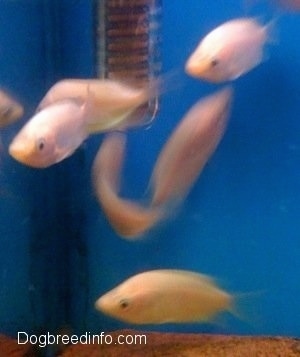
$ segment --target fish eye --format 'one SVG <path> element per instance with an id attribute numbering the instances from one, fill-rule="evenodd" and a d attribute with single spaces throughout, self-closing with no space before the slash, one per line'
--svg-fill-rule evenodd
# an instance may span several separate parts
<path id="1" fill-rule="evenodd" d="M 129 301 L 127 299 L 123 299 L 119 301 L 119 304 L 123 311 L 125 309 L 129 306 Z"/>
<path id="2" fill-rule="evenodd" d="M 37 143 L 37 148 L 39 151 L 43 151 L 43 150 L 45 147 L 45 140 L 42 138 L 40 138 Z"/>
<path id="3" fill-rule="evenodd" d="M 211 66 L 214 67 L 218 65 L 219 64 L 219 60 L 217 58 L 213 58 L 211 61 Z"/>

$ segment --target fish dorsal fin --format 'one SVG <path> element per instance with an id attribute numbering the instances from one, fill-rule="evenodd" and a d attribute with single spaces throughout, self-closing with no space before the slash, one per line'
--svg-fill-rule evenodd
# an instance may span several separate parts
<path id="1" fill-rule="evenodd" d="M 216 283 L 215 280 L 211 277 L 207 275 L 200 273 L 189 271 L 182 270 L 178 269 L 170 270 L 172 269 L 164 269 L 166 270 L 161 270 L 161 272 L 176 274 L 178 276 L 186 277 L 187 278 L 191 279 L 195 279 L 195 282 L 202 282 L 209 285 L 214 285 L 215 287 Z"/>

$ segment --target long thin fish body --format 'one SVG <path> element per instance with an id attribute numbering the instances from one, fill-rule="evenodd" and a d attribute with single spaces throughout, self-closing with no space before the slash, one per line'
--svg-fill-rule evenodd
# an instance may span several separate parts
<path id="1" fill-rule="evenodd" d="M 98 299 L 95 304 L 95 308 L 106 314 L 120 320 L 131 323 L 140 324 L 152 324 L 197 322 L 210 321 L 219 313 L 226 310 L 229 311 L 233 310 L 234 298 L 230 294 L 218 287 L 212 279 L 204 275 L 192 272 L 180 270 L 154 270 L 138 274 L 128 279 Z"/>
<path id="2" fill-rule="evenodd" d="M 215 150 L 221 139 L 225 131 L 227 124 L 232 96 L 232 90 L 229 86 L 218 92 L 198 101 L 188 112 L 177 126 L 169 139 L 161 151 L 154 167 L 150 181 L 150 186 L 153 192 L 152 201 L 153 206 L 164 205 L 174 201 L 177 203 L 181 202 L 186 196 L 205 165 Z"/>
<path id="3" fill-rule="evenodd" d="M 98 181 L 98 198 L 104 213 L 116 233 L 122 237 L 129 239 L 137 239 L 153 226 L 159 219 L 160 215 L 158 210 L 146 208 L 133 201 L 125 199 L 119 197 L 106 180 L 102 181 Z"/>
<path id="4" fill-rule="evenodd" d="M 120 188 L 120 173 L 122 170 L 124 155 L 125 148 L 126 144 L 126 134 L 114 132 L 106 135 L 101 144 L 97 154 L 94 160 L 93 165 L 92 171 L 93 181 L 95 185 L 96 193 L 100 195 L 101 194 L 101 190 L 98 185 L 98 182 L 106 181 L 114 192 L 118 193 Z"/>
<path id="5" fill-rule="evenodd" d="M 160 217 L 160 210 L 156 209 L 148 208 L 142 206 L 136 202 L 124 199 L 118 196 L 120 176 L 121 167 L 123 162 L 123 155 L 125 144 L 125 137 L 119 133 L 115 133 L 107 136 L 99 150 L 94 161 L 92 172 L 95 191 L 100 204 L 104 213 L 114 230 L 121 236 L 130 239 L 134 239 L 140 236 L 146 231 L 153 226 Z"/>
<path id="6" fill-rule="evenodd" d="M 161 84 L 160 79 L 154 79 L 148 83 L 144 83 L 142 87 L 134 87 L 118 81 L 107 79 L 66 79 L 56 83 L 48 92 L 39 104 L 38 109 L 44 108 L 50 104 L 59 100 L 67 98 L 79 98 L 84 101 L 90 101 L 91 105 L 90 116 L 87 123 L 90 133 L 95 133 L 109 131 L 116 129 L 123 130 L 133 126 L 144 124 L 145 119 L 143 115 L 138 117 L 134 115 L 136 109 L 158 95 L 158 91 Z"/>
<path id="7" fill-rule="evenodd" d="M 23 106 L 5 92 L 2 90 L 0 90 L 0 128 L 4 127 L 10 124 L 11 124 L 19 119 L 23 116 L 24 112 Z"/>
<path id="8" fill-rule="evenodd" d="M 210 82 L 220 82 L 233 80 L 248 72 L 259 64 L 263 59 L 263 51 L 265 43 L 269 41 L 270 24 L 263 26 L 252 18 L 238 18 L 224 23 L 213 30 L 202 39 L 196 49 L 187 60 L 185 68 L 186 72 L 193 77 L 197 77 Z"/>

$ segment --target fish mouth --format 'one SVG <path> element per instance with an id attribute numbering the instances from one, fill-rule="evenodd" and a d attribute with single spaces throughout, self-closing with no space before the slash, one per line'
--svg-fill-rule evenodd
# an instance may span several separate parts
<path id="1" fill-rule="evenodd" d="M 186 73 L 194 77 L 200 77 L 205 76 L 205 75 L 208 71 L 210 68 L 210 64 L 208 60 L 203 59 L 199 59 L 197 60 L 193 58 L 191 58 L 186 62 L 185 69 Z"/>
<path id="2" fill-rule="evenodd" d="M 31 162 L 32 152 L 33 150 L 27 146 L 18 141 L 14 140 L 13 140 L 9 147 L 8 151 L 11 157 L 12 157 L 17 161 L 24 164 L 35 167 Z"/>
<path id="3" fill-rule="evenodd" d="M 185 72 L 189 75 L 195 78 L 199 78 L 206 81 L 213 83 L 219 83 L 224 81 L 228 81 L 228 75 L 219 69 L 212 66 L 212 61 L 209 59 L 205 58 L 197 61 L 193 59 L 187 61 L 186 65 L 185 66 Z"/>
<path id="4" fill-rule="evenodd" d="M 95 301 L 94 306 L 96 310 L 101 311 L 101 312 L 106 314 L 108 313 L 107 310 L 108 310 L 107 307 L 107 299 L 106 295 L 101 296 L 99 299 L 98 299 Z"/>

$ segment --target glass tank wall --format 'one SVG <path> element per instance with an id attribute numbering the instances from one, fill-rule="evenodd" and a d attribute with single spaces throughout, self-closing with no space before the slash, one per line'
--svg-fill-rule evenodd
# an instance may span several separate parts
<path id="1" fill-rule="evenodd" d="M 142 25 L 153 32 L 149 38 L 143 30 L 135 36 L 144 35 L 151 62 L 144 58 L 138 64 L 145 78 L 160 75 L 166 84 L 161 96 L 147 107 L 148 115 L 155 117 L 148 125 L 138 126 L 126 131 L 127 141 L 122 178 L 121 197 L 144 203 L 149 194 L 148 182 L 158 155 L 176 125 L 196 101 L 223 88 L 224 84 L 214 84 L 188 76 L 184 71 L 185 62 L 202 38 L 211 30 L 228 20 L 241 17 L 253 17 L 270 27 L 271 33 L 260 65 L 232 82 L 234 97 L 228 126 L 223 138 L 183 203 L 139 239 L 133 241 L 119 237 L 101 209 L 92 184 L 91 171 L 93 161 L 105 134 L 90 135 L 70 157 L 47 168 L 33 168 L 19 163 L 9 155 L 8 148 L 13 138 L 34 114 L 38 104 L 51 86 L 61 79 L 107 77 L 135 81 L 137 73 L 123 68 L 122 76 L 111 77 L 109 73 L 116 73 L 115 60 L 107 46 L 117 39 L 109 37 L 109 16 L 103 9 L 105 1 L 68 0 L 50 1 L 0 0 L 0 86 L 23 105 L 25 113 L 21 120 L 1 128 L 0 175 L 0 319 L 1 333 L 15 336 L 19 330 L 31 333 L 54 332 L 66 325 L 78 333 L 109 331 L 121 328 L 141 328 L 145 330 L 247 334 L 300 335 L 299 316 L 300 227 L 298 210 L 300 199 L 300 141 L 299 100 L 300 48 L 296 39 L 300 29 L 300 14 L 277 7 L 272 2 L 233 0 L 172 2 L 149 1 L 152 15 Z M 189 270 L 213 276 L 222 288 L 236 296 L 236 314 L 225 313 L 210 323 L 167 324 L 139 326 L 118 321 L 95 310 L 94 305 L 97 298 L 131 276 L 147 270 L 168 268 Z M 145 1 L 140 1 L 143 10 L 148 9 Z"/>

